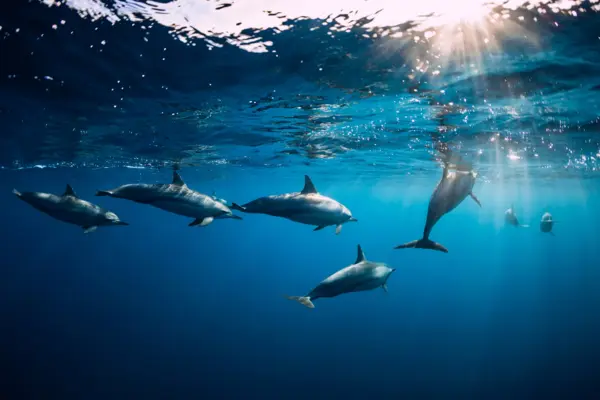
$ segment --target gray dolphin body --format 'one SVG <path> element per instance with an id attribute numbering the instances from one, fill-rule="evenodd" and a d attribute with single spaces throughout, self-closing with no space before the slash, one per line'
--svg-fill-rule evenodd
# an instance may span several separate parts
<path id="1" fill-rule="evenodd" d="M 512 204 L 511 207 L 505 211 L 505 222 L 510 225 L 517 227 L 522 227 L 526 228 L 530 226 L 528 225 L 524 225 L 519 223 L 518 219 L 514 210 L 514 206 Z"/>
<path id="2" fill-rule="evenodd" d="M 38 210 L 58 220 L 79 226 L 83 228 L 85 233 L 93 232 L 100 226 L 128 225 L 128 223 L 121 221 L 118 216 L 114 213 L 89 202 L 78 197 L 70 185 L 67 185 L 64 194 L 60 196 L 48 193 L 38 192 L 20 192 L 15 189 L 12 191 L 15 195 Z"/>
<path id="3" fill-rule="evenodd" d="M 554 234 L 552 231 L 553 226 L 556 221 L 554 221 L 552 215 L 548 212 L 547 212 L 543 214 L 540 224 L 540 228 L 541 232 L 548 233 L 549 233 L 554 236 Z"/>
<path id="4" fill-rule="evenodd" d="M 130 184 L 124 185 L 112 190 L 99 191 L 95 194 L 98 196 L 107 196 L 130 200 L 138 203 L 147 204 L 172 213 L 195 219 L 188 226 L 205 226 L 211 223 L 215 219 L 223 219 L 227 218 L 236 219 L 242 219 L 241 217 L 233 215 L 232 211 L 225 205 L 220 202 L 216 201 L 211 197 L 190 189 L 184 182 L 176 171 L 174 171 L 172 184 Z"/>
<path id="5" fill-rule="evenodd" d="M 214 190 L 211 196 L 210 196 L 212 199 L 225 205 L 228 207 L 230 207 L 230 204 L 224 199 L 217 196 L 215 191 Z"/>
<path id="6" fill-rule="evenodd" d="M 320 298 L 329 298 L 348 293 L 372 290 L 381 287 L 387 292 L 387 281 L 389 277 L 396 269 L 390 267 L 383 263 L 373 262 L 367 260 L 362 250 L 359 244 L 356 262 L 340 270 L 328 277 L 320 283 L 305 296 L 285 296 L 287 299 L 296 301 L 304 305 L 309 308 L 314 308 L 313 301 Z"/>
<path id="7" fill-rule="evenodd" d="M 352 215 L 349 209 L 335 200 L 323 195 L 319 194 L 311 180 L 306 174 L 305 177 L 305 185 L 301 192 L 297 192 L 285 194 L 262 197 L 245 204 L 241 206 L 232 202 L 232 209 L 238 210 L 247 213 L 267 214 L 273 216 L 280 217 L 304 224 L 316 226 L 315 231 L 320 230 L 328 226 L 336 226 L 336 234 L 340 233 L 344 223 L 357 221 Z"/>
<path id="8" fill-rule="evenodd" d="M 417 240 L 400 245 L 395 247 L 395 249 L 412 248 L 418 248 L 435 250 L 447 253 L 448 251 L 444 246 L 429 239 L 429 236 L 433 227 L 443 216 L 451 211 L 455 208 L 469 195 L 481 208 L 481 204 L 472 191 L 477 175 L 474 171 L 464 171 L 460 170 L 450 171 L 448 165 L 445 165 L 442 178 L 436 187 L 430 199 L 427 216 L 422 239 Z"/>

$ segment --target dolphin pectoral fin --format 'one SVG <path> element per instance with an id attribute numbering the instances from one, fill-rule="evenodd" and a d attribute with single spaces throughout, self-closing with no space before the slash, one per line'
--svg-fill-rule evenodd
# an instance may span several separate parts
<path id="1" fill-rule="evenodd" d="M 482 206 L 478 198 L 477 198 L 472 192 L 468 194 L 472 197 L 471 198 L 479 205 L 480 209 Z"/>
<path id="2" fill-rule="evenodd" d="M 549 235 L 556 236 L 552 231 L 548 232 L 551 234 Z"/>
<path id="3" fill-rule="evenodd" d="M 310 298 L 311 297 L 305 296 L 284 296 L 289 300 L 291 300 L 296 301 L 301 304 L 309 308 L 314 309 L 315 307 Z"/>
<path id="4" fill-rule="evenodd" d="M 322 226 L 318 226 L 312 231 L 318 231 L 323 229 L 327 226 L 325 225 L 320 225 Z"/>
<path id="5" fill-rule="evenodd" d="M 86 226 L 88 227 L 83 227 L 84 231 L 84 235 L 85 234 L 91 233 L 97 230 L 98 226 Z"/>
<path id="6" fill-rule="evenodd" d="M 190 223 L 188 226 L 205 226 L 213 222 L 214 218 L 212 217 L 208 217 L 204 218 L 199 218 Z"/>
<path id="7" fill-rule="evenodd" d="M 388 291 L 387 284 L 385 283 L 383 284 L 382 284 L 381 288 L 382 286 L 382 289 L 386 292 L 384 293 L 388 293 Z"/>
<path id="8" fill-rule="evenodd" d="M 230 208 L 234 210 L 240 211 L 242 212 L 246 212 L 246 209 L 243 207 L 234 202 L 233 202 Z"/>
<path id="9" fill-rule="evenodd" d="M 98 196 L 112 196 L 113 193 L 110 191 L 108 191 L 98 190 L 95 195 Z"/>
<path id="10" fill-rule="evenodd" d="M 447 248 L 440 244 L 432 241 L 428 239 L 422 239 L 413 241 L 394 247 L 394 249 L 416 248 L 425 249 L 435 250 L 443 252 L 448 253 Z"/>
<path id="11" fill-rule="evenodd" d="M 336 227 L 336 232 L 335 230 L 336 235 L 339 235 L 341 233 L 342 229 L 342 225 L 340 224 L 339 223 Z"/>

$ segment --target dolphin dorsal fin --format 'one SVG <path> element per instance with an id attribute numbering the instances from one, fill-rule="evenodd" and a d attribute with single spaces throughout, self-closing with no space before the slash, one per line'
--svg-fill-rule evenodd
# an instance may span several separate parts
<path id="1" fill-rule="evenodd" d="M 70 184 L 67 184 L 66 187 L 65 191 L 63 195 L 64 196 L 70 196 L 77 197 L 77 196 Z"/>
<path id="2" fill-rule="evenodd" d="M 357 257 L 355 263 L 356 264 L 357 264 L 361 262 L 366 261 L 366 258 L 364 253 L 362 249 L 360 243 L 357 248 Z"/>
<path id="3" fill-rule="evenodd" d="M 173 185 L 182 186 L 186 186 L 185 182 L 183 180 L 177 171 L 173 171 L 173 179 L 172 183 Z"/>
<path id="4" fill-rule="evenodd" d="M 303 194 L 318 193 L 312 181 L 308 175 L 305 175 L 305 184 L 303 190 L 300 192 Z"/>

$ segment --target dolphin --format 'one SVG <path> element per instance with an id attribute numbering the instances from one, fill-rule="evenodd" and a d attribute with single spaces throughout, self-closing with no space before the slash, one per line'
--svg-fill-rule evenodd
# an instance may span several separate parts
<path id="1" fill-rule="evenodd" d="M 59 196 L 54 194 L 39 192 L 23 192 L 13 189 L 13 193 L 22 200 L 40 211 L 45 213 L 58 220 L 79 226 L 83 228 L 85 233 L 89 233 L 95 231 L 99 226 L 130 225 L 120 220 L 118 216 L 114 213 L 89 202 L 78 197 L 71 186 L 67 183 L 65 192 Z"/>
<path id="2" fill-rule="evenodd" d="M 101 190 L 96 193 L 96 196 L 107 196 L 130 200 L 138 203 L 147 204 L 169 212 L 188 217 L 195 218 L 188 226 L 205 226 L 211 223 L 215 219 L 223 219 L 228 218 L 241 220 L 242 218 L 233 214 L 229 207 L 219 202 L 214 200 L 209 196 L 202 194 L 189 188 L 182 179 L 178 173 L 174 170 L 173 175 L 173 180 L 171 184 L 127 184 L 112 190 Z"/>
<path id="3" fill-rule="evenodd" d="M 505 211 L 505 222 L 508 224 L 513 226 L 526 228 L 530 225 L 526 225 L 520 224 L 517 218 L 516 214 L 514 210 L 514 205 L 511 204 L 511 207 Z"/>
<path id="4" fill-rule="evenodd" d="M 387 292 L 387 281 L 389 277 L 396 269 L 390 267 L 383 263 L 373 262 L 367 260 L 363 251 L 360 245 L 358 245 L 357 257 L 355 262 L 331 275 L 321 282 L 305 296 L 285 296 L 287 299 L 296 301 L 304 305 L 309 308 L 314 308 L 313 301 L 319 298 L 330 298 L 347 293 L 372 290 L 380 287 Z"/>
<path id="5" fill-rule="evenodd" d="M 350 210 L 340 203 L 335 200 L 320 194 L 318 192 L 309 176 L 305 174 L 305 182 L 304 187 L 301 192 L 297 192 L 278 195 L 273 195 L 259 198 L 241 206 L 233 202 L 231 208 L 237 210 L 247 213 L 267 214 L 273 216 L 280 217 L 304 224 L 316 226 L 315 231 L 320 230 L 328 226 L 336 225 L 336 234 L 340 233 L 342 229 L 342 224 L 349 222 L 357 222 L 357 219 L 353 218 Z"/>
<path id="6" fill-rule="evenodd" d="M 549 233 L 554 236 L 555 236 L 553 232 L 552 231 L 553 226 L 557 221 L 553 220 L 552 216 L 549 212 L 545 212 L 547 213 L 544 213 L 541 219 L 540 226 L 540 230 L 545 233 Z"/>
<path id="7" fill-rule="evenodd" d="M 447 253 L 449 251 L 444 246 L 429 239 L 429 236 L 433 227 L 443 216 L 451 211 L 455 208 L 469 195 L 481 208 L 481 204 L 472 191 L 476 179 L 477 173 L 471 170 L 459 170 L 449 171 L 449 165 L 445 163 L 442 178 L 437 185 L 430 199 L 428 209 L 425 227 L 422 239 L 417 240 L 396 246 L 395 249 L 414 248 L 430 249 L 440 251 Z"/>

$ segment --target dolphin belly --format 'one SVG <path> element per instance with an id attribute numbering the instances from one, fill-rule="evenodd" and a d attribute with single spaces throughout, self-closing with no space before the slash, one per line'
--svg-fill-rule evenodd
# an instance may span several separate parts
<path id="1" fill-rule="evenodd" d="M 320 210 L 305 210 L 295 213 L 296 212 L 285 213 L 282 216 L 295 222 L 311 225 L 322 226 L 335 225 L 341 222 L 341 216 L 336 213 L 328 212 L 324 212 Z"/>
<path id="2" fill-rule="evenodd" d="M 207 207 L 200 203 L 187 201 L 184 199 L 158 199 L 149 203 L 149 204 L 157 208 L 176 214 L 193 218 L 204 218 L 221 214 L 223 212 L 213 207 Z"/>
<path id="3" fill-rule="evenodd" d="M 60 221 L 80 226 L 91 226 L 99 224 L 102 220 L 102 219 L 95 209 L 87 207 L 85 205 L 72 201 L 62 201 L 58 198 L 39 198 L 23 199 L 29 204 L 40 211 Z"/>
<path id="4" fill-rule="evenodd" d="M 385 281 L 385 280 L 372 274 L 370 270 L 364 270 L 359 273 L 346 273 L 338 275 L 336 278 L 331 277 L 320 283 L 309 295 L 312 299 L 320 297 L 325 298 L 335 297 L 342 294 L 354 292 L 371 290 L 380 287 Z"/>

